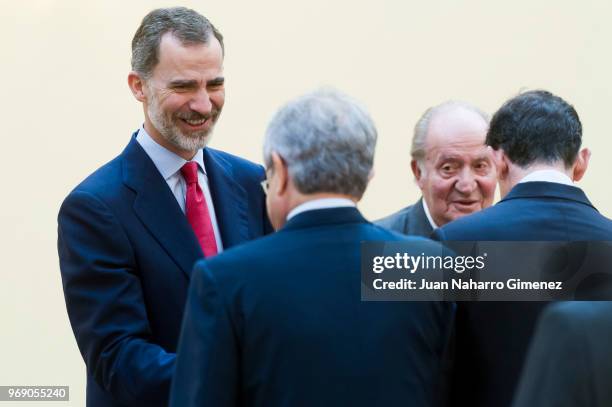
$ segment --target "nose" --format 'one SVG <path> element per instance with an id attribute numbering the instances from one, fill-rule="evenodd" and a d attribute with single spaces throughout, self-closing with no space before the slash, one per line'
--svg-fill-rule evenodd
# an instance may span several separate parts
<path id="1" fill-rule="evenodd" d="M 212 104 L 209 93 L 205 89 L 201 89 L 195 93 L 189 104 L 189 108 L 193 111 L 197 112 L 203 115 L 210 114 L 212 110 Z"/>
<path id="2" fill-rule="evenodd" d="M 458 175 L 457 183 L 456 181 L 455 185 L 455 189 L 464 195 L 469 195 L 476 189 L 477 185 L 476 179 L 472 171 L 468 168 L 463 168 Z"/>

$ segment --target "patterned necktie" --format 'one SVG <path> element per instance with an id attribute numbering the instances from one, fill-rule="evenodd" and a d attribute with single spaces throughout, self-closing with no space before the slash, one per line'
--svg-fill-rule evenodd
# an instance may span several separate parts
<path id="1" fill-rule="evenodd" d="M 218 251 L 208 207 L 202 190 L 198 183 L 198 164 L 195 162 L 187 162 L 181 169 L 181 173 L 185 180 L 187 185 L 186 195 L 185 210 L 187 218 L 199 242 L 205 257 L 216 255 Z"/>

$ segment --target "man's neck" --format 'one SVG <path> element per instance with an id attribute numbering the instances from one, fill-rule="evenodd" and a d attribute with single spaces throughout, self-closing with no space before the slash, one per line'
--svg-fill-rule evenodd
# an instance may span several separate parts
<path id="1" fill-rule="evenodd" d="M 309 201 L 332 198 L 348 199 L 356 203 L 358 200 L 354 197 L 348 195 L 336 193 L 327 193 L 325 192 L 323 193 L 303 194 L 299 193 L 294 195 L 290 201 L 289 208 L 291 210 L 300 205 Z"/>
<path id="2" fill-rule="evenodd" d="M 563 164 L 535 164 L 524 168 L 514 165 L 510 165 L 507 176 L 499 182 L 500 186 L 500 193 L 502 198 L 508 194 L 512 188 L 529 176 L 544 171 L 550 171 L 558 174 L 558 177 L 564 176 L 571 181 L 572 179 L 572 169 L 565 168 Z"/>
<path id="3" fill-rule="evenodd" d="M 299 213 L 304 212 L 309 210 L 326 208 L 355 206 L 357 202 L 356 198 L 348 195 L 332 193 L 318 193 L 314 194 L 306 194 L 308 195 L 301 194 L 294 200 L 290 206 L 290 209 L 287 215 L 287 220 Z"/>

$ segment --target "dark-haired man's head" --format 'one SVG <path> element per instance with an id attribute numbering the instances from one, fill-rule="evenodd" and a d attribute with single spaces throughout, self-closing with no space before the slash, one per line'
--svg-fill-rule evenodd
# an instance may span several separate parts
<path id="1" fill-rule="evenodd" d="M 197 151 L 207 144 L 224 104 L 225 94 L 223 70 L 224 47 L 222 34 L 204 16 L 193 10 L 183 7 L 174 7 L 153 10 L 145 16 L 132 41 L 132 70 L 128 76 L 128 84 L 136 99 L 142 103 L 145 117 L 144 129 L 157 143 L 187 160 L 191 159 Z"/>
<path id="2" fill-rule="evenodd" d="M 563 99 L 545 90 L 536 90 L 523 93 L 507 101 L 494 115 L 490 123 L 485 143 L 495 149 L 501 195 L 506 195 L 513 186 L 530 173 L 535 171 L 549 169 L 564 173 L 575 182 L 581 179 L 587 167 L 590 154 L 588 149 L 580 150 L 582 135 L 582 126 L 576 110 Z"/>

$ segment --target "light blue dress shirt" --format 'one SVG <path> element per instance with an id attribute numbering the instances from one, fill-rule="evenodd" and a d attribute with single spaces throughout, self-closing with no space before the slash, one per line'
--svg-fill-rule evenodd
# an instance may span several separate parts
<path id="1" fill-rule="evenodd" d="M 166 182 L 172 193 L 175 197 L 182 211 L 185 212 L 186 190 L 186 183 L 180 171 L 184 164 L 189 162 L 155 142 L 142 126 L 137 133 L 136 140 L 141 146 L 153 162 L 155 166 Z M 203 191 L 210 216 L 217 247 L 219 254 L 223 249 L 223 247 L 207 177 L 203 159 L 203 152 L 201 148 L 191 160 L 198 164 L 198 183 Z"/>

